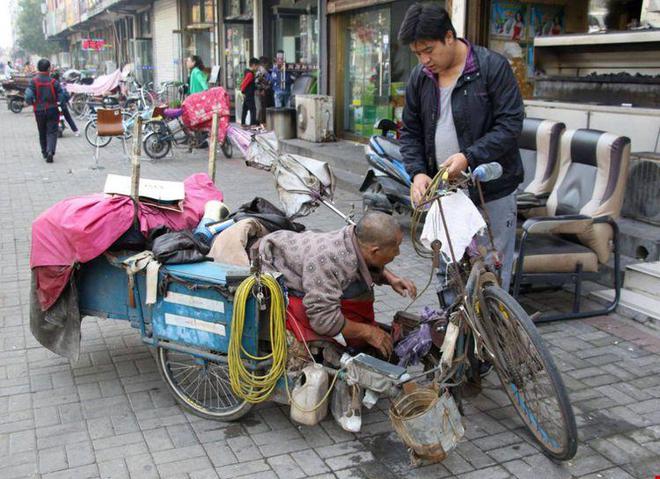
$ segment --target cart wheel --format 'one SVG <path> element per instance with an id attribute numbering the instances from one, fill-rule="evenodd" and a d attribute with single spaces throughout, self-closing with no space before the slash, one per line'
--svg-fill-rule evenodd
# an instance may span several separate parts
<path id="1" fill-rule="evenodd" d="M 158 368 L 170 391 L 181 406 L 188 411 L 200 417 L 207 419 L 223 421 L 234 421 L 244 416 L 251 409 L 251 404 L 246 402 L 235 396 L 230 386 L 228 366 L 222 363 L 218 363 L 188 354 L 164 348 L 157 347 L 157 360 Z"/>

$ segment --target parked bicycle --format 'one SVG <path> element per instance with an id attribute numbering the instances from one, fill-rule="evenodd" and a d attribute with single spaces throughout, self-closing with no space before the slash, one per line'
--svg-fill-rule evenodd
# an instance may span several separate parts
<path id="1" fill-rule="evenodd" d="M 451 262 L 448 266 L 449 286 L 455 290 L 457 300 L 448 309 L 448 320 L 445 338 L 456 335 L 455 353 L 452 357 L 442 353 L 439 347 L 433 346 L 426 360 L 426 364 L 439 364 L 434 371 L 436 384 L 451 384 L 450 390 L 460 406 L 465 387 L 480 387 L 480 364 L 490 363 L 494 366 L 503 388 L 524 424 L 548 456 L 561 460 L 571 459 L 577 452 L 577 430 L 573 410 L 560 374 L 534 323 L 518 302 L 500 287 L 497 256 L 490 232 L 487 246 L 469 248 L 465 255 L 454 250 L 450 242 Z M 422 247 L 416 235 L 417 227 L 430 205 L 437 202 L 445 232 L 447 229 L 446 213 L 442 207 L 443 198 L 472 182 L 479 192 L 482 210 L 485 211 L 480 183 L 471 174 L 456 182 L 450 183 L 442 181 L 443 170 L 434 179 L 422 201 L 414 209 L 411 228 L 415 248 L 422 257 L 432 258 L 434 272 L 439 267 L 441 242 L 437 239 L 431 243 L 431 251 Z M 441 350 L 447 352 L 446 338 Z M 488 227 L 488 218 L 486 213 L 485 218 Z"/>
<path id="2" fill-rule="evenodd" d="M 164 112 L 164 121 L 160 122 L 157 127 L 152 129 L 152 132 L 147 133 L 143 141 L 143 148 L 145 153 L 152 159 L 162 159 L 172 150 L 173 146 L 180 147 L 186 147 L 190 153 L 196 148 L 200 146 L 200 139 L 207 141 L 199 133 L 186 127 L 181 119 L 182 109 L 169 109 Z M 227 134 L 224 140 L 220 147 L 223 154 L 226 158 L 231 158 L 233 154 L 233 146 Z"/>

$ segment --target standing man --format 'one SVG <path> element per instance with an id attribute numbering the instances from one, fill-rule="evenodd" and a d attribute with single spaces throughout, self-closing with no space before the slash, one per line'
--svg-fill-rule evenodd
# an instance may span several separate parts
<path id="1" fill-rule="evenodd" d="M 260 61 L 256 58 L 251 58 L 249 61 L 249 67 L 245 72 L 240 88 L 241 91 L 244 96 L 241 119 L 242 125 L 246 126 L 247 114 L 250 113 L 250 120 L 249 125 L 257 125 L 258 122 L 255 97 L 256 87 L 255 75 Z"/>
<path id="2" fill-rule="evenodd" d="M 293 79 L 292 75 L 286 71 L 286 64 L 284 50 L 278 50 L 276 58 L 276 63 L 271 72 L 271 83 L 274 93 L 275 107 L 279 108 L 288 107 Z"/>
<path id="3" fill-rule="evenodd" d="M 416 4 L 409 8 L 397 36 L 403 45 L 408 45 L 420 62 L 412 72 L 407 86 L 401 138 L 401 150 L 406 169 L 413 180 L 412 191 L 413 201 L 419 200 L 440 168 L 446 168 L 450 178 L 455 178 L 469 168 L 473 170 L 479 165 L 494 162 L 502 164 L 503 172 L 501 178 L 482 184 L 486 209 L 489 215 L 496 248 L 500 253 L 502 264 L 502 287 L 507 291 L 510 283 L 514 252 L 516 219 L 516 203 L 515 190 L 524 177 L 517 141 L 522 129 L 524 114 L 523 102 L 515 77 L 507 60 L 501 55 L 458 38 L 446 10 L 436 4 Z M 439 276 L 441 282 L 439 295 L 442 305 L 449 306 L 453 301 L 452 290 L 443 291 L 447 279 L 442 267 Z M 475 191 L 471 191 L 472 200 L 479 203 Z"/>
<path id="4" fill-rule="evenodd" d="M 37 65 L 38 71 L 36 76 L 31 80 L 25 94 L 25 99 L 28 104 L 32 104 L 34 111 L 39 133 L 39 137 L 42 155 L 47 163 L 52 163 L 55 154 L 58 132 L 59 114 L 58 105 L 64 97 L 61 87 L 58 81 L 50 77 L 49 73 L 51 64 L 48 59 L 40 59 Z"/>

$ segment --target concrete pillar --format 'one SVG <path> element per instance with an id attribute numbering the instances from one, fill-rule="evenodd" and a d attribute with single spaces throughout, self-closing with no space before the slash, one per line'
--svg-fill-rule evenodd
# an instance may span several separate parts
<path id="1" fill-rule="evenodd" d="M 447 0 L 447 8 L 449 12 L 451 17 L 452 23 L 456 31 L 457 37 L 465 37 L 466 31 L 467 4 L 467 0 Z"/>
<path id="2" fill-rule="evenodd" d="M 263 36 L 263 4 L 262 0 L 253 0 L 253 49 L 252 56 L 258 58 L 263 55 L 264 48 L 263 41 L 264 41 Z"/>

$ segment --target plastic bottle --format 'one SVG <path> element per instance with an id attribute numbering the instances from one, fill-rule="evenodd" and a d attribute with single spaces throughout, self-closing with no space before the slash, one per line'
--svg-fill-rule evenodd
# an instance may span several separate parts
<path id="1" fill-rule="evenodd" d="M 328 390 L 329 382 L 327 371 L 319 364 L 314 364 L 308 366 L 303 369 L 301 379 L 298 381 L 291 394 L 292 400 L 290 411 L 291 419 L 303 425 L 314 426 L 324 419 L 327 414 L 328 408 L 327 398 L 321 402 Z"/>
<path id="2" fill-rule="evenodd" d="M 490 162 L 492 163 L 482 164 L 476 167 L 473 172 L 473 177 L 478 180 L 482 182 L 486 182 L 491 181 L 497 179 L 502 176 L 503 170 L 501 164 L 497 162 Z"/>

